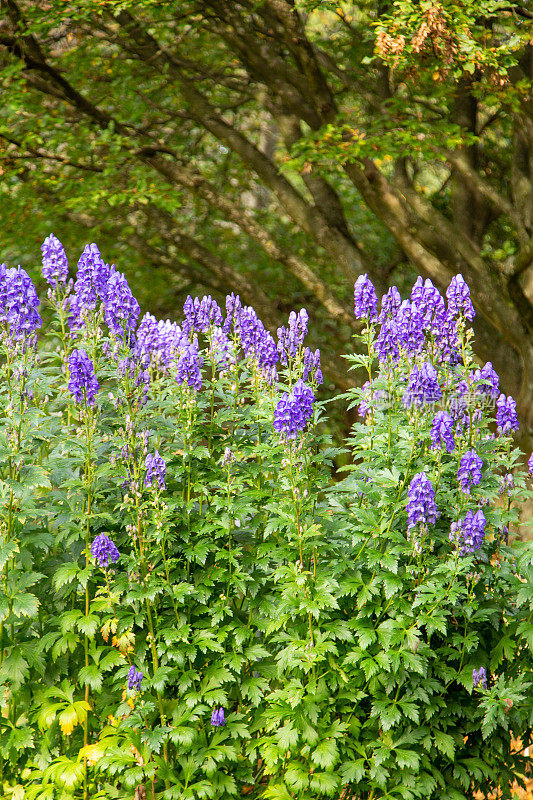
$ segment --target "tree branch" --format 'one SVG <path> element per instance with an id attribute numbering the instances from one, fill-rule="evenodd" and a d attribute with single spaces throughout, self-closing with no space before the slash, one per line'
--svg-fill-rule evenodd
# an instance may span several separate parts
<path id="1" fill-rule="evenodd" d="M 170 54 L 163 52 L 154 38 L 143 30 L 133 17 L 124 11 L 117 17 L 126 34 L 136 42 L 140 57 L 154 57 L 153 63 L 166 64 L 170 73 L 179 83 L 183 96 L 187 100 L 191 117 L 237 154 L 248 167 L 252 169 L 275 195 L 282 206 L 295 222 L 334 258 L 350 281 L 354 280 L 365 268 L 358 248 L 350 236 L 331 225 L 317 206 L 307 203 L 293 186 L 280 172 L 276 164 L 263 153 L 239 131 L 219 116 L 216 111 L 186 76 Z"/>
<path id="2" fill-rule="evenodd" d="M 523 243 L 528 241 L 528 235 L 523 224 L 520 216 L 509 201 L 495 190 L 488 182 L 483 179 L 479 173 L 470 166 L 462 152 L 447 153 L 447 160 L 464 179 L 473 191 L 477 192 L 489 202 L 495 210 L 502 214 L 506 215 L 515 226 L 519 240 Z"/>
<path id="3" fill-rule="evenodd" d="M 22 159 L 37 158 L 61 163 L 67 166 L 71 166 L 77 169 L 86 171 L 102 173 L 103 169 L 94 165 L 86 164 L 72 160 L 62 156 L 46 151 L 41 148 L 33 148 L 27 145 L 25 149 L 28 155 L 24 154 L 24 148 L 21 142 L 0 132 L 0 138 L 17 147 L 21 151 L 19 155 L 10 153 L 10 158 L 17 159 Z"/>
<path id="4" fill-rule="evenodd" d="M 213 207 L 217 209 L 258 243 L 269 256 L 283 265 L 316 297 L 333 318 L 339 319 L 354 327 L 355 322 L 350 310 L 339 303 L 323 281 L 303 262 L 296 256 L 287 251 L 272 240 L 268 232 L 256 223 L 252 216 L 241 207 L 219 193 L 215 186 L 209 183 L 203 176 L 158 155 L 154 155 L 147 159 L 170 182 L 184 187 L 197 194 Z"/>

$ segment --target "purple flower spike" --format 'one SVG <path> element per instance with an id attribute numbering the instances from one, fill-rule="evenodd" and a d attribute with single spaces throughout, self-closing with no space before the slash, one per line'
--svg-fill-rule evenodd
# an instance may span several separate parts
<path id="1" fill-rule="evenodd" d="M 109 277 L 105 289 L 104 301 L 106 322 L 109 328 L 116 336 L 124 337 L 128 342 L 136 326 L 140 312 L 139 304 L 133 295 L 124 274 L 117 271 L 113 266 L 110 270 Z"/>
<path id="2" fill-rule="evenodd" d="M 501 393 L 497 401 L 497 413 L 496 417 L 499 432 L 505 435 L 509 434 L 513 430 L 518 430 L 519 424 L 516 409 L 516 401 L 510 396 L 506 396 Z"/>
<path id="3" fill-rule="evenodd" d="M 229 447 L 226 447 L 224 451 L 223 457 L 221 462 L 222 466 L 228 466 L 234 462 L 236 461 L 235 457 Z"/>
<path id="4" fill-rule="evenodd" d="M 233 324 L 238 321 L 242 306 L 241 301 L 239 296 L 233 293 L 226 297 L 226 307 L 227 315 L 223 325 L 223 330 L 228 336 Z"/>
<path id="5" fill-rule="evenodd" d="M 359 276 L 354 286 L 354 313 L 356 317 L 360 319 L 365 318 L 372 322 L 377 321 L 377 296 L 373 285 L 366 274 Z"/>
<path id="6" fill-rule="evenodd" d="M 275 410 L 274 421 L 274 429 L 289 439 L 294 439 L 299 431 L 303 431 L 307 424 L 313 413 L 313 407 L 314 395 L 311 389 L 300 379 L 295 385 L 291 394 L 284 393 L 282 398 L 279 400 Z"/>
<path id="7" fill-rule="evenodd" d="M 435 338 L 440 352 L 440 359 L 444 362 L 452 364 L 457 364 L 461 362 L 461 355 L 459 349 L 459 340 L 456 322 L 450 311 L 447 311 L 440 316 L 438 323 L 434 328 Z"/>
<path id="8" fill-rule="evenodd" d="M 481 478 L 481 469 L 483 465 L 482 459 L 478 456 L 474 450 L 472 450 L 465 453 L 461 460 L 457 476 L 462 490 L 465 494 L 469 494 L 472 487 L 480 484 Z"/>
<path id="9" fill-rule="evenodd" d="M 137 671 L 132 664 L 128 673 L 128 689 L 131 690 L 140 691 L 141 687 L 141 683 L 143 678 L 143 674 L 141 671 Z"/>
<path id="10" fill-rule="evenodd" d="M 370 410 L 371 390 L 372 385 L 371 381 L 366 381 L 362 387 L 362 399 L 360 404 L 358 407 L 358 414 L 362 417 L 366 417 Z"/>
<path id="11" fill-rule="evenodd" d="M 382 390 L 372 389 L 372 384 L 370 381 L 366 381 L 362 388 L 362 397 L 360 405 L 358 407 L 359 416 L 366 417 L 369 412 L 381 410 L 386 407 L 389 400 L 388 394 L 386 390 Z"/>
<path id="12" fill-rule="evenodd" d="M 211 725 L 216 727 L 225 726 L 226 724 L 224 709 L 221 707 L 213 710 L 211 717 Z"/>
<path id="13" fill-rule="evenodd" d="M 116 546 L 112 540 L 104 534 L 99 534 L 94 540 L 91 547 L 91 554 L 101 568 L 106 569 L 111 563 L 115 563 L 120 559 L 120 554 Z"/>
<path id="14" fill-rule="evenodd" d="M 411 301 L 412 305 L 416 306 L 422 317 L 424 325 L 424 329 L 434 331 L 438 330 L 445 313 L 445 302 L 437 288 L 433 284 L 429 278 L 424 283 L 421 277 L 419 277 L 413 287 L 411 294 Z"/>
<path id="15" fill-rule="evenodd" d="M 186 345 L 188 341 L 177 324 L 169 321 L 158 320 L 148 313 L 143 317 L 135 335 L 135 352 L 146 363 L 166 372 L 182 340 L 186 339 Z"/>
<path id="16" fill-rule="evenodd" d="M 413 405 L 420 406 L 426 403 L 430 403 L 435 402 L 441 398 L 442 394 L 436 371 L 432 364 L 428 363 L 424 363 L 421 367 L 415 367 L 412 372 L 409 378 L 409 382 L 403 398 L 403 402 L 406 407 Z"/>
<path id="17" fill-rule="evenodd" d="M 94 367 L 85 350 L 81 349 L 75 349 L 70 355 L 68 361 L 70 377 L 68 385 L 69 390 L 78 403 L 86 402 L 90 406 L 95 404 L 95 396 L 99 389 L 99 383 L 94 373 Z"/>
<path id="18" fill-rule="evenodd" d="M 70 299 L 70 305 L 69 326 L 74 330 L 81 328 L 85 325 L 84 317 L 87 313 L 95 310 L 99 302 L 105 299 L 110 269 L 109 265 L 104 263 L 97 246 L 93 243 L 86 246 L 79 260 L 78 265 L 77 277 L 74 286 L 74 293 Z"/>
<path id="19" fill-rule="evenodd" d="M 533 475 L 533 454 L 532 452 L 528 461 L 528 467 L 530 475 Z"/>
<path id="20" fill-rule="evenodd" d="M 438 514 L 435 503 L 435 493 L 431 482 L 424 471 L 422 471 L 414 476 L 409 486 L 408 493 L 407 516 L 408 514 L 408 531 L 419 524 L 425 524 L 429 523 L 434 524 L 437 518 Z"/>
<path id="21" fill-rule="evenodd" d="M 406 351 L 409 355 L 413 356 L 417 354 L 422 350 L 424 343 L 424 319 L 418 307 L 413 303 L 407 300 L 403 301 L 395 319 L 397 330 L 397 339 L 398 345 Z"/>
<path id="22" fill-rule="evenodd" d="M 243 349 L 247 357 L 253 358 L 266 376 L 275 379 L 275 367 L 280 358 L 275 340 L 258 317 L 253 308 L 245 307 L 239 311 L 239 315 L 235 322 L 235 326 L 238 331 Z"/>
<path id="23" fill-rule="evenodd" d="M 277 349 L 280 354 L 282 363 L 286 364 L 288 359 L 295 357 L 302 345 L 308 330 L 308 323 L 309 317 L 306 309 L 302 309 L 299 313 L 292 311 L 289 316 L 289 323 L 288 328 L 282 327 L 277 329 L 278 339 Z"/>
<path id="24" fill-rule="evenodd" d="M 483 689 L 487 689 L 487 680 L 486 671 L 484 667 L 480 667 L 479 670 L 473 669 L 473 687 L 476 688 L 480 683 Z"/>
<path id="25" fill-rule="evenodd" d="M 381 324 L 390 316 L 394 317 L 400 307 L 402 302 L 400 293 L 396 286 L 392 286 L 382 298 L 381 303 L 381 309 L 378 320 Z"/>
<path id="26" fill-rule="evenodd" d="M 378 354 L 379 361 L 382 363 L 386 362 L 389 358 L 395 363 L 399 360 L 399 330 L 396 318 L 386 317 L 381 326 L 380 332 L 375 343 L 376 350 Z"/>
<path id="27" fill-rule="evenodd" d="M 190 387 L 200 391 L 202 385 L 201 372 L 201 367 L 203 363 L 203 358 L 199 354 L 197 342 L 190 342 L 187 340 L 182 340 L 179 347 L 176 368 L 175 378 L 178 383 L 182 385 L 186 383 Z"/>
<path id="28" fill-rule="evenodd" d="M 221 326 L 223 321 L 222 313 L 217 303 L 210 296 L 205 296 L 201 299 L 188 296 L 184 305 L 184 310 L 185 320 L 183 326 L 184 331 L 188 334 L 193 331 L 198 332 L 207 331 L 211 325 Z"/>
<path id="29" fill-rule="evenodd" d="M 310 380 L 319 385 L 323 383 L 323 377 L 321 369 L 321 361 L 320 350 L 316 349 L 313 353 L 308 346 L 304 351 L 303 364 L 303 372 L 302 377 L 304 381 Z"/>
<path id="30" fill-rule="evenodd" d="M 7 269 L 3 263 L 0 267 L 0 321 L 6 322 L 10 337 L 17 339 L 27 339 L 36 329 L 42 325 L 42 319 L 37 311 L 39 300 L 34 286 L 28 274 L 22 267 Z"/>
<path id="31" fill-rule="evenodd" d="M 157 481 L 160 489 L 165 489 L 166 463 L 157 450 L 155 450 L 154 454 L 147 454 L 145 462 L 146 469 L 145 486 L 152 486 L 153 481 Z"/>
<path id="32" fill-rule="evenodd" d="M 461 556 L 471 555 L 480 548 L 484 540 L 486 520 L 483 512 L 479 509 L 475 514 L 470 508 L 467 512 L 464 518 L 452 523 L 449 539 L 460 548 L 459 552 Z"/>
<path id="33" fill-rule="evenodd" d="M 210 348 L 210 356 L 213 362 L 221 372 L 227 370 L 229 366 L 236 364 L 235 351 L 233 343 L 221 327 L 214 326 L 212 330 Z"/>
<path id="34" fill-rule="evenodd" d="M 58 283 L 65 284 L 68 277 L 68 260 L 63 246 L 54 234 L 50 234 L 44 241 L 41 247 L 42 253 L 42 274 L 52 288 L 56 287 Z"/>
<path id="35" fill-rule="evenodd" d="M 450 415 L 444 411 L 438 411 L 434 418 L 431 433 L 432 445 L 432 449 L 439 449 L 443 444 L 446 448 L 447 452 L 453 452 L 455 445 L 453 434 L 453 427 L 454 423 Z"/>
<path id="36" fill-rule="evenodd" d="M 478 383 L 476 387 L 476 394 L 485 395 L 494 399 L 498 398 L 499 390 L 499 378 L 493 367 L 491 362 L 487 362 L 482 369 L 477 369 L 472 376 L 474 382 Z M 481 381 L 485 381 L 483 383 L 479 383 Z"/>
<path id="37" fill-rule="evenodd" d="M 514 487 L 514 477 L 512 473 L 507 473 L 501 478 L 500 489 L 500 494 L 505 494 L 503 493 L 510 492 Z"/>
<path id="38" fill-rule="evenodd" d="M 461 274 L 453 276 L 446 292 L 446 296 L 448 301 L 448 309 L 453 318 L 463 315 L 467 319 L 472 321 L 475 315 L 475 311 L 470 298 L 470 292 L 469 288 Z"/>

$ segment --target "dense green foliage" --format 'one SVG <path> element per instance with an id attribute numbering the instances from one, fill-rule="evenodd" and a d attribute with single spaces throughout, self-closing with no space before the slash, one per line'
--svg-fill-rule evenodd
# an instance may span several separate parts
<path id="1" fill-rule="evenodd" d="M 443 361 L 431 335 L 416 360 L 434 362 L 446 404 L 463 381 L 468 386 L 467 424 L 457 427 L 454 452 L 432 448 L 430 405 L 406 405 L 403 392 L 414 361 L 407 353 L 377 368 L 374 329 L 366 327 L 360 340 L 368 355 L 348 357 L 352 366 L 374 380 L 370 392 L 352 388 L 344 401 L 371 406 L 364 422 L 356 423 L 346 445 L 354 461 L 341 482 L 330 482 L 332 451 L 320 429 L 320 403 L 309 428 L 291 440 L 279 435 L 272 425 L 280 400 L 302 374 L 303 347 L 279 372 L 279 384 L 266 377 L 253 354 L 242 354 L 239 326 L 229 328 L 237 362 L 222 362 L 213 325 L 199 336 L 203 360 L 201 390 L 177 381 L 175 361 L 167 372 L 152 360 L 147 402 L 143 403 L 143 363 L 105 325 L 101 306 L 76 336 L 70 336 L 60 291 L 50 328 L 36 350 L 2 335 L 1 506 L 0 748 L 2 796 L 28 800 L 155 798 L 159 800 L 239 797 L 310 800 L 329 798 L 465 800 L 500 785 L 506 798 L 509 783 L 523 768 L 523 757 L 512 752 L 511 735 L 530 743 L 532 720 L 533 545 L 506 542 L 505 530 L 516 520 L 516 503 L 529 495 L 520 471 L 501 496 L 501 481 L 520 456 L 507 435 L 491 436 L 495 417 L 478 390 L 469 329 L 459 324 L 462 362 L 454 367 Z M 408 530 L 408 492 L 414 477 L 424 470 L 435 488 L 438 519 Z M 93 362 L 100 386 L 94 406 L 71 395 L 73 348 L 84 348 Z M 487 523 L 483 545 L 469 556 L 450 537 L 450 526 L 470 509 L 482 509 Z M 483 460 L 482 480 L 466 495 L 456 482 L 460 459 L 473 448 Z M 97 535 L 111 536 L 121 555 L 116 563 L 102 568 L 90 550 Z M 158 450 L 166 463 L 166 488 L 146 484 L 146 454 Z M 139 692 L 125 687 L 130 666 L 144 673 Z M 487 668 L 489 687 L 473 689 L 473 669 Z M 210 725 L 212 711 L 225 708 L 226 726 Z"/>
<path id="2" fill-rule="evenodd" d="M 410 282 L 417 272 L 443 288 L 457 271 L 467 278 L 477 303 L 476 352 L 496 364 L 506 391 L 517 397 L 525 438 L 533 432 L 533 321 L 531 269 L 533 246 L 532 10 L 521 0 L 364 0 L 333 2 L 322 0 L 178 0 L 162 3 L 145 0 L 49 0 L 45 6 L 25 0 L 5 0 L 0 11 L 0 167 L 2 171 L 0 214 L 5 253 L 30 267 L 30 254 L 52 229 L 71 247 L 77 246 L 81 225 L 125 268 L 143 306 L 172 317 L 187 293 L 209 291 L 220 299 L 231 289 L 254 305 L 272 331 L 294 305 L 304 304 L 318 321 L 330 384 L 348 388 L 340 356 L 354 329 L 349 304 L 356 275 L 366 271 L 383 291 L 390 282 Z M 22 224 L 27 232 L 24 245 L 17 235 Z"/>

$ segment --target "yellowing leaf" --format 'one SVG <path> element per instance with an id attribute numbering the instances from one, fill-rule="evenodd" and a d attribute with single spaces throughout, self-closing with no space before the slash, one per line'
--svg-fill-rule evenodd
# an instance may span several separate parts
<path id="1" fill-rule="evenodd" d="M 86 759 L 89 765 L 92 766 L 96 765 L 96 764 L 105 753 L 105 747 L 103 747 L 101 743 L 97 742 L 97 743 L 85 746 L 80 749 L 79 754 L 79 759 Z"/>
<path id="2" fill-rule="evenodd" d="M 73 706 L 69 706 L 62 711 L 58 718 L 62 733 L 67 736 L 71 734 L 74 728 L 79 722 L 75 707 Z"/>
<path id="3" fill-rule="evenodd" d="M 135 641 L 135 634 L 131 631 L 126 631 L 126 632 L 117 637 L 118 636 L 113 636 L 112 641 L 112 645 L 119 649 L 121 653 L 126 654 L 132 652 Z"/>

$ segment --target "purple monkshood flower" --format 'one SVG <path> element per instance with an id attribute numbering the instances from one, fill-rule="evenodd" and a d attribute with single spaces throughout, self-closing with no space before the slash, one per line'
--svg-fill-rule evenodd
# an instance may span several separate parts
<path id="1" fill-rule="evenodd" d="M 528 467 L 530 475 L 533 475 L 533 454 L 532 452 L 528 461 Z"/>
<path id="2" fill-rule="evenodd" d="M 70 355 L 68 360 L 70 380 L 67 387 L 78 403 L 86 402 L 89 405 L 95 405 L 95 396 L 99 389 L 99 383 L 94 373 L 94 367 L 85 350 L 81 349 L 75 349 Z"/>
<path id="3" fill-rule="evenodd" d="M 100 534 L 94 538 L 91 548 L 91 554 L 101 568 L 106 569 L 111 563 L 115 563 L 120 559 L 120 554 L 115 544 L 109 537 L 104 534 Z"/>
<path id="4" fill-rule="evenodd" d="M 459 339 L 456 321 L 450 311 L 447 311 L 438 318 L 438 323 L 434 328 L 435 341 L 439 349 L 439 357 L 441 361 L 454 365 L 461 362 L 460 344 Z"/>
<path id="5" fill-rule="evenodd" d="M 414 476 L 409 486 L 408 493 L 407 513 L 408 517 L 408 531 L 419 524 L 426 524 L 430 523 L 434 524 L 437 518 L 438 514 L 435 503 L 435 492 L 431 482 L 424 471 L 422 471 Z"/>
<path id="6" fill-rule="evenodd" d="M 503 494 L 506 492 L 510 492 L 514 487 L 514 477 L 512 473 L 506 473 L 501 479 L 499 494 Z"/>
<path id="7" fill-rule="evenodd" d="M 222 466 L 229 466 L 233 461 L 234 463 L 236 459 L 229 447 L 226 447 L 224 451 L 223 457 L 221 462 Z"/>
<path id="8" fill-rule="evenodd" d="M 478 456 L 474 450 L 466 452 L 461 459 L 457 477 L 462 490 L 465 494 L 469 494 L 472 487 L 480 484 L 481 478 L 481 469 L 483 465 L 482 459 Z"/>
<path id="9" fill-rule="evenodd" d="M 461 380 L 456 383 L 452 380 L 449 380 L 447 386 L 450 390 L 448 407 L 458 433 L 462 432 L 463 429 L 469 425 L 469 417 L 467 412 L 468 404 L 468 386 L 465 380 Z"/>
<path id="10" fill-rule="evenodd" d="M 141 388 L 140 399 L 141 405 L 145 405 L 148 400 L 148 395 L 150 383 L 150 375 L 149 371 L 145 369 L 139 371 L 135 379 L 135 388 Z"/>
<path id="11" fill-rule="evenodd" d="M 363 385 L 361 390 L 362 392 L 362 397 L 360 405 L 358 407 L 358 414 L 362 417 L 366 417 L 366 416 L 370 410 L 371 388 L 372 384 L 371 381 L 366 381 Z"/>
<path id="12" fill-rule="evenodd" d="M 253 308 L 245 307 L 240 310 L 235 322 L 235 326 L 238 331 L 245 356 L 254 358 L 260 368 L 268 375 L 273 375 L 279 356 L 275 340 L 259 318 Z"/>
<path id="13" fill-rule="evenodd" d="M 68 277 L 68 260 L 63 246 L 54 234 L 50 234 L 44 241 L 41 247 L 42 253 L 42 274 L 52 288 L 56 287 L 58 283 L 65 284 Z"/>
<path id="14" fill-rule="evenodd" d="M 211 325 L 222 326 L 223 320 L 222 313 L 217 303 L 210 295 L 200 298 L 188 296 L 184 305 L 184 311 L 185 319 L 182 327 L 186 333 L 207 331 Z"/>
<path id="15" fill-rule="evenodd" d="M 294 439 L 299 431 L 304 430 L 313 413 L 313 407 L 314 395 L 311 389 L 301 379 L 298 380 L 290 394 L 284 393 L 282 397 L 278 402 L 275 410 L 274 419 L 274 429 L 289 439 Z"/>
<path id="16" fill-rule="evenodd" d="M 135 353 L 150 365 L 163 371 L 167 371 L 182 341 L 188 345 L 188 340 L 178 325 L 168 320 L 158 320 L 148 312 L 143 317 L 135 335 Z"/>
<path id="17" fill-rule="evenodd" d="M 70 313 L 68 321 L 70 327 L 75 330 L 84 326 L 84 315 L 95 310 L 99 301 L 104 301 L 106 294 L 106 289 L 110 271 L 109 265 L 104 263 L 96 244 L 92 243 L 86 246 L 79 260 L 76 280 L 74 286 L 74 294 L 70 297 L 69 304 Z"/>
<path id="18" fill-rule="evenodd" d="M 420 367 L 415 367 L 411 373 L 406 391 L 403 397 L 403 402 L 406 407 L 413 405 L 419 406 L 425 403 L 435 402 L 441 398 L 442 392 L 438 382 L 437 372 L 431 363 L 427 362 Z"/>
<path id="19" fill-rule="evenodd" d="M 15 339 L 26 339 L 38 328 L 42 325 L 42 320 L 37 310 L 40 302 L 34 286 L 28 274 L 21 267 L 8 269 L 3 263 L 0 267 L 0 321 L 6 323 L 9 335 Z"/>
<path id="20" fill-rule="evenodd" d="M 483 689 L 487 689 L 487 680 L 486 671 L 484 667 L 480 667 L 479 670 L 473 669 L 473 688 L 476 688 L 480 683 Z"/>
<path id="21" fill-rule="evenodd" d="M 139 305 L 132 293 L 124 274 L 119 272 L 112 266 L 110 270 L 108 279 L 105 288 L 104 301 L 106 322 L 110 330 L 117 336 L 123 337 L 129 342 L 134 329 L 137 325 L 140 309 Z"/>
<path id="22" fill-rule="evenodd" d="M 214 708 L 211 717 L 211 725 L 216 727 L 225 726 L 226 724 L 224 710 L 221 706 L 220 708 Z"/>
<path id="23" fill-rule="evenodd" d="M 141 671 L 137 671 L 133 664 L 128 672 L 128 689 L 131 690 L 140 691 L 141 687 L 141 683 L 143 678 L 143 674 Z"/>
<path id="24" fill-rule="evenodd" d="M 155 450 L 154 454 L 147 454 L 145 462 L 146 469 L 145 486 L 151 486 L 154 480 L 158 482 L 160 489 L 165 489 L 166 463 L 157 450 Z"/>
<path id="25" fill-rule="evenodd" d="M 306 309 L 302 309 L 299 313 L 292 311 L 289 316 L 289 322 L 288 327 L 281 327 L 277 329 L 278 340 L 277 349 L 280 354 L 282 363 L 286 364 L 289 358 L 294 358 L 302 345 L 308 330 L 308 323 L 309 317 Z"/>
<path id="26" fill-rule="evenodd" d="M 203 363 L 203 358 L 199 354 L 197 342 L 190 342 L 187 340 L 182 340 L 180 344 L 176 365 L 175 378 L 178 383 L 182 385 L 186 383 L 190 387 L 200 391 L 202 385 L 201 374 L 201 367 Z"/>
<path id="27" fill-rule="evenodd" d="M 424 281 L 419 276 L 413 287 L 411 294 L 411 301 L 412 305 L 416 306 L 422 317 L 424 325 L 424 329 L 434 331 L 439 329 L 442 319 L 445 314 L 445 303 L 440 293 L 429 278 Z"/>
<path id="28" fill-rule="evenodd" d="M 380 331 L 375 343 L 375 347 L 380 362 L 383 363 L 390 359 L 395 363 L 399 360 L 399 332 L 396 318 L 387 316 L 382 323 Z"/>
<path id="29" fill-rule="evenodd" d="M 482 510 L 475 512 L 469 509 L 464 518 L 452 523 L 449 539 L 460 548 L 459 552 L 461 556 L 467 555 L 471 555 L 480 548 L 484 540 L 486 520 Z"/>
<path id="30" fill-rule="evenodd" d="M 241 301 L 239 296 L 233 293 L 226 297 L 226 309 L 227 315 L 223 325 L 223 330 L 228 336 L 234 322 L 237 323 L 242 307 Z"/>
<path id="31" fill-rule="evenodd" d="M 493 367 L 492 362 L 487 362 L 484 367 L 475 371 L 472 377 L 474 382 L 478 384 L 476 387 L 476 394 L 486 395 L 494 399 L 498 398 L 499 390 L 499 378 Z M 481 381 L 485 381 L 482 383 L 478 383 Z"/>
<path id="32" fill-rule="evenodd" d="M 504 525 L 498 532 L 499 536 L 499 540 L 502 541 L 507 545 L 509 544 L 509 530 L 508 526 Z"/>
<path id="33" fill-rule="evenodd" d="M 210 356 L 213 362 L 221 372 L 227 370 L 229 366 L 236 363 L 234 343 L 228 336 L 222 328 L 214 325 L 210 339 Z"/>
<path id="34" fill-rule="evenodd" d="M 304 351 L 303 362 L 303 370 L 302 379 L 305 381 L 309 380 L 319 385 L 323 383 L 323 377 L 321 369 L 321 361 L 320 350 L 316 349 L 313 353 L 308 346 Z"/>
<path id="35" fill-rule="evenodd" d="M 470 292 L 469 288 L 461 274 L 457 274 L 452 279 L 446 292 L 448 304 L 448 309 L 452 316 L 455 317 L 462 315 L 469 320 L 472 321 L 475 315 L 475 311 L 470 298 Z"/>
<path id="36" fill-rule="evenodd" d="M 406 351 L 407 355 L 414 356 L 420 352 L 424 344 L 424 318 L 415 303 L 405 300 L 400 304 L 399 308 L 392 310 L 383 320 L 380 332 L 377 338 L 375 346 L 380 361 L 383 362 L 390 358 L 394 363 L 398 361 L 400 348 Z"/>
<path id="37" fill-rule="evenodd" d="M 443 444 L 448 452 L 452 452 L 455 446 L 453 434 L 453 427 L 454 423 L 450 415 L 444 411 L 438 411 L 434 418 L 431 431 L 432 449 L 439 449 Z"/>
<path id="38" fill-rule="evenodd" d="M 354 287 L 354 313 L 356 317 L 360 319 L 365 318 L 372 322 L 377 321 L 377 307 L 378 299 L 373 285 L 366 274 L 358 277 Z"/>
<path id="39" fill-rule="evenodd" d="M 516 401 L 510 396 L 505 396 L 504 394 L 500 394 L 497 401 L 497 413 L 496 417 L 499 432 L 505 435 L 509 434 L 513 430 L 517 431 L 519 427 L 519 423 L 516 411 Z"/>
<path id="40" fill-rule="evenodd" d="M 372 390 L 372 384 L 370 381 L 366 381 L 362 388 L 362 397 L 360 405 L 358 407 L 358 412 L 360 416 L 365 417 L 372 410 L 376 410 L 385 405 L 389 399 L 387 391 L 378 389 Z"/>
<path id="41" fill-rule="evenodd" d="M 381 324 L 390 316 L 394 317 L 396 314 L 402 303 L 401 296 L 396 286 L 392 286 L 385 295 L 381 298 L 381 308 L 378 320 Z"/>
<path id="42" fill-rule="evenodd" d="M 400 347 L 406 351 L 408 355 L 414 356 L 420 352 L 424 344 L 424 323 L 422 314 L 416 305 L 405 299 L 402 303 L 395 318 L 397 333 L 397 342 Z"/>

